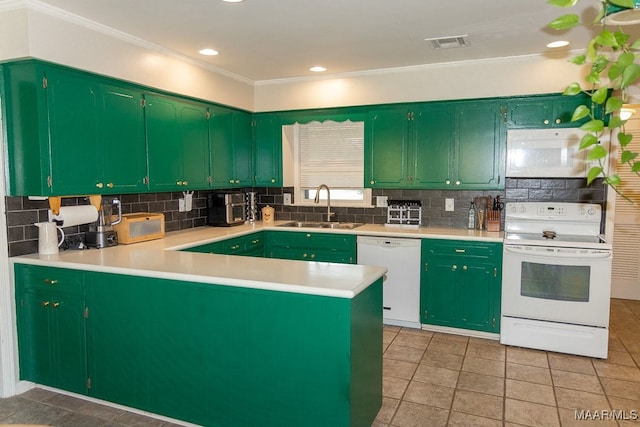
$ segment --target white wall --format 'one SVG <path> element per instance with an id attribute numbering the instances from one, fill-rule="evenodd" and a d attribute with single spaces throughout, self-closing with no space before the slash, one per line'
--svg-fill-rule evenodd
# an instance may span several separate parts
<path id="1" fill-rule="evenodd" d="M 539 56 L 530 56 L 508 59 L 479 61 L 407 68 L 321 78 L 307 78 L 256 82 L 254 111 L 269 111 L 403 102 L 474 98 L 560 92 L 571 82 L 582 81 L 583 68 L 567 62 L 568 57 L 555 58 Z"/>

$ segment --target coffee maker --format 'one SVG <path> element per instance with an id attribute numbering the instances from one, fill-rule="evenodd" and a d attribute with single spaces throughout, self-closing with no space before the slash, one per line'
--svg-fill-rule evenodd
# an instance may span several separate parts
<path id="1" fill-rule="evenodd" d="M 104 199 L 102 200 L 100 208 L 98 212 L 98 219 L 95 224 L 91 224 L 88 232 L 85 233 L 85 243 L 90 247 L 101 248 L 115 246 L 118 244 L 117 232 L 113 228 L 113 226 L 121 222 L 122 218 L 121 206 L 119 199 L 115 198 L 111 202 L 105 203 Z M 113 222 L 113 212 L 115 206 L 117 213 L 117 220 Z"/>

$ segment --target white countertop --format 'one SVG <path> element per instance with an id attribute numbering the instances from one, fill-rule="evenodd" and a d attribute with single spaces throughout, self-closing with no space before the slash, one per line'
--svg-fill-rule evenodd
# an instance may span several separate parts
<path id="1" fill-rule="evenodd" d="M 315 229 L 303 228 L 265 227 L 260 223 L 228 227 L 203 227 L 167 233 L 163 239 L 102 249 L 69 250 L 53 255 L 32 254 L 11 258 L 11 262 L 64 268 L 205 283 L 345 298 L 352 298 L 387 272 L 382 267 L 237 256 L 183 252 L 179 250 L 261 230 L 268 230 L 341 233 L 376 236 L 422 238 L 436 238 L 503 242 L 503 233 L 460 229 L 430 228 L 406 229 L 381 225 L 367 224 L 352 230 Z M 277 225 L 286 221 L 276 221 Z"/>

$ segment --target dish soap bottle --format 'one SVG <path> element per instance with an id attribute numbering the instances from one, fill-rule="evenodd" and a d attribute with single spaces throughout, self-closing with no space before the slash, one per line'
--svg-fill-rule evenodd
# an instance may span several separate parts
<path id="1" fill-rule="evenodd" d="M 470 229 L 474 229 L 475 227 L 475 207 L 473 199 L 470 204 L 470 206 L 468 214 L 468 228 Z"/>

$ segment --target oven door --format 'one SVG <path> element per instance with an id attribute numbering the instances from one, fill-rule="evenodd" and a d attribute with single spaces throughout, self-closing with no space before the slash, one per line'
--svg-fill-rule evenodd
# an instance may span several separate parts
<path id="1" fill-rule="evenodd" d="M 506 316 L 593 326 L 607 327 L 609 322 L 611 259 L 611 250 L 567 248 L 505 244 L 503 258 L 502 315 Z"/>

